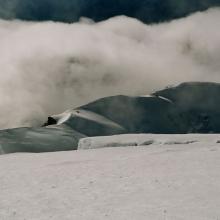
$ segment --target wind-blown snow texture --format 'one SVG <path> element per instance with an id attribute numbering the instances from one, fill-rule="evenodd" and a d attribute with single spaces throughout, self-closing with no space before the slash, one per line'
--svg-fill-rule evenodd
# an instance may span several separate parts
<path id="1" fill-rule="evenodd" d="M 0 156 L 0 175 L 1 179 L 0 190 L 0 215 L 2 220 L 20 220 L 29 219 L 46 220 L 50 219 L 57 220 L 92 220 L 101 220 L 105 219 L 114 220 L 144 220 L 148 219 L 153 220 L 216 220 L 220 218 L 219 206 L 220 202 L 220 174 L 219 170 L 220 164 L 220 145 L 216 143 L 219 137 L 215 135 L 187 136 L 181 135 L 173 139 L 197 140 L 197 143 L 176 145 L 171 144 L 120 148 L 114 148 L 81 151 L 38 154 L 24 154 L 4 155 Z M 150 138 L 156 140 L 168 140 L 172 137 L 157 135 Z M 133 136 L 129 139 L 140 139 Z"/>

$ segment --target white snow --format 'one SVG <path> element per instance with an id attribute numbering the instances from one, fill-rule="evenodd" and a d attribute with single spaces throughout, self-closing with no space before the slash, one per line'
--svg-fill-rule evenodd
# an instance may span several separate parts
<path id="1" fill-rule="evenodd" d="M 220 220 L 220 144 L 216 142 L 220 141 L 220 135 L 150 135 L 129 135 L 84 139 L 89 140 L 95 145 L 95 141 L 100 148 L 101 143 L 136 143 L 140 145 L 149 140 L 153 141 L 151 145 L 145 146 L 135 146 L 111 148 L 65 152 L 34 154 L 13 154 L 0 156 L 0 220 L 7 220 L 101 220 L 106 219 L 119 220 Z"/>
<path id="2" fill-rule="evenodd" d="M 79 150 L 86 149 L 93 149 L 111 147 L 122 147 L 132 146 L 163 145 L 174 145 L 193 144 L 197 143 L 198 144 L 216 144 L 220 139 L 220 135 L 216 134 L 187 134 L 183 135 L 179 134 L 172 134 L 168 135 L 166 134 L 162 135 L 154 134 L 126 134 L 124 135 L 120 135 L 101 137 L 92 137 L 84 138 L 79 141 L 79 145 L 78 148 Z"/>
<path id="3" fill-rule="evenodd" d="M 162 96 L 157 96 L 157 97 L 170 103 L 175 103 L 169 99 Z"/>
<path id="4" fill-rule="evenodd" d="M 152 95 L 146 94 L 148 95 L 142 95 L 138 97 L 150 98 L 154 98 L 156 96 Z"/>
<path id="5" fill-rule="evenodd" d="M 157 97 L 157 98 L 161 99 L 170 103 L 173 103 L 173 101 L 169 99 L 162 96 L 148 95 L 143 95 L 139 97 L 149 98 L 153 98 Z"/>
<path id="6" fill-rule="evenodd" d="M 91 111 L 80 109 L 76 109 L 78 110 L 69 110 L 61 114 L 52 116 L 53 118 L 57 120 L 57 124 L 59 125 L 64 123 L 70 119 L 72 117 L 77 117 L 89 120 L 104 125 L 120 129 L 124 129 L 123 127 L 116 123 L 103 116 L 98 114 Z"/>

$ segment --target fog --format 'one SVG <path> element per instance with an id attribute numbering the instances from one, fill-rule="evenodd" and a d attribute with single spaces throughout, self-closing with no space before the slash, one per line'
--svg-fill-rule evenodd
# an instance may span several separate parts
<path id="1" fill-rule="evenodd" d="M 41 125 L 46 119 L 48 115 L 59 113 L 69 108 L 75 107 L 105 96 L 120 94 L 131 95 L 146 94 L 169 85 L 177 84 L 186 81 L 207 81 L 220 82 L 220 9 L 217 8 L 195 14 L 189 17 L 162 24 L 152 25 L 146 25 L 135 19 L 122 16 L 114 18 L 98 23 L 83 18 L 79 23 L 70 24 L 50 22 L 36 23 L 38 22 L 10 21 L 0 20 L 0 128 L 9 128 L 21 126 L 32 126 Z"/>

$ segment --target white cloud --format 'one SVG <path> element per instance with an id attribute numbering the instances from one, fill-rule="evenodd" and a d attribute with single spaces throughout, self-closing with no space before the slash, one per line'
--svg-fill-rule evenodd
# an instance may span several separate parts
<path id="1" fill-rule="evenodd" d="M 123 17 L 116 17 L 100 23 L 94 23 L 84 19 L 79 23 L 69 24 L 49 22 L 39 23 L 16 21 L 0 21 L 0 128 L 38 125 L 44 121 L 48 115 L 58 113 L 69 108 L 75 107 L 100 97 L 118 94 L 126 94 L 130 95 L 145 94 L 168 85 L 188 81 L 220 81 L 220 9 L 212 9 L 206 12 L 198 13 L 189 17 L 167 23 L 155 25 L 146 25 L 134 19 Z"/>

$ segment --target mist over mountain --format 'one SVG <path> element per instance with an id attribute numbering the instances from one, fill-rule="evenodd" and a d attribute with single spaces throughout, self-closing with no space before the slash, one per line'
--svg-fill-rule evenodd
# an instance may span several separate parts
<path id="1" fill-rule="evenodd" d="M 176 18 L 183 17 L 191 13 L 208 9 L 208 8 L 220 5 L 220 0 L 177 0 L 179 1 L 171 0 L 121 0 L 46 0 L 9 0 L 11 1 L 0 0 L 0 17 L 6 19 L 16 19 L 36 21 L 46 21 L 50 20 L 54 21 L 71 22 L 77 22 L 82 17 L 88 17 L 95 21 L 99 21 L 120 15 L 124 15 L 136 18 L 146 23 L 152 23 L 170 20 Z"/>
<path id="2" fill-rule="evenodd" d="M 181 83 L 180 85 L 167 88 L 146 96 L 116 96 L 106 97 L 79 107 L 72 111 L 67 111 L 62 114 L 49 117 L 47 125 L 60 125 L 64 124 L 69 127 L 87 136 L 100 136 L 124 133 L 154 133 L 163 134 L 196 133 L 220 133 L 220 83 L 200 82 L 188 82 L 186 83 Z"/>
<path id="3" fill-rule="evenodd" d="M 50 116 L 43 127 L 33 128 L 25 128 L 9 129 L 0 131 L 0 154 L 19 152 L 47 152 L 54 151 L 77 150 L 79 141 L 84 137 L 107 136 L 122 134 L 139 134 L 143 133 L 164 134 L 207 133 L 220 133 L 220 84 L 216 83 L 211 83 L 191 82 L 181 84 L 175 87 L 170 87 L 147 96 L 114 96 L 102 98 L 88 104 L 80 106 L 74 109 L 70 109 L 61 114 Z M 111 146 L 121 146 L 113 141 Z M 149 140 L 144 144 L 146 145 L 154 143 Z M 132 146 L 136 146 L 136 142 L 131 142 Z M 90 145 L 90 139 L 88 139 L 88 145 Z"/>
<path id="4" fill-rule="evenodd" d="M 40 126 L 48 115 L 56 114 L 106 96 L 119 95 L 142 95 L 147 94 L 171 84 L 176 84 L 186 81 L 207 81 L 220 82 L 219 68 L 220 46 L 219 42 L 220 36 L 219 26 L 220 22 L 220 9 L 211 9 L 205 12 L 200 12 L 184 18 L 167 23 L 155 25 L 147 25 L 135 19 L 123 16 L 117 17 L 98 23 L 83 21 L 72 24 L 49 22 L 29 22 L 0 20 L 0 115 L 0 129 L 24 126 Z"/>

